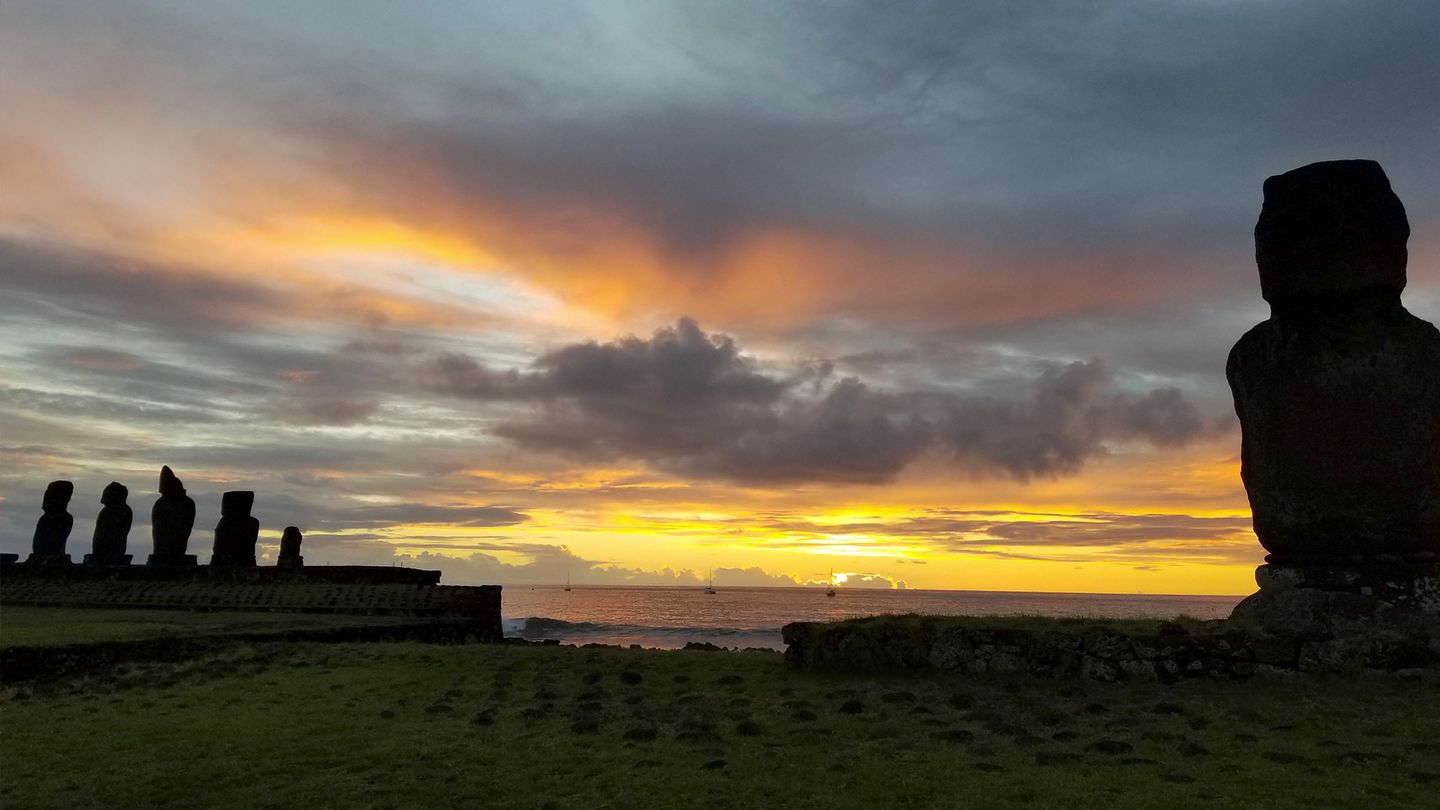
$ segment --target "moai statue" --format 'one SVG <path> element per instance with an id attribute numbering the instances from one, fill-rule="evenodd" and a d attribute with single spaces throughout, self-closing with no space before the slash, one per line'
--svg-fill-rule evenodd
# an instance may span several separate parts
<path id="1" fill-rule="evenodd" d="M 187 496 L 183 484 L 166 465 L 161 471 L 159 485 L 160 498 L 156 501 L 152 509 L 151 520 L 154 549 L 147 562 L 153 566 L 195 566 L 197 556 L 187 554 L 188 541 L 195 522 L 195 505 L 193 500 Z"/>
<path id="2" fill-rule="evenodd" d="M 256 563 L 256 544 L 258 540 L 259 521 L 250 514 L 254 499 L 254 491 L 229 491 L 222 494 L 221 517 L 215 529 L 213 553 L 210 565 L 214 568 L 221 567 L 254 567 Z"/>
<path id="3" fill-rule="evenodd" d="M 43 514 L 37 523 L 33 538 L 32 552 L 27 560 L 27 564 L 40 566 L 67 565 L 72 561 L 65 551 L 66 542 L 73 526 L 73 518 L 66 510 L 75 488 L 71 481 L 52 481 L 47 487 L 42 502 Z"/>
<path id="4" fill-rule="evenodd" d="M 281 540 L 277 566 L 283 568 L 294 568 L 303 566 L 304 560 L 300 553 L 302 540 L 302 535 L 300 529 L 294 526 L 289 526 L 284 529 Z"/>
<path id="5" fill-rule="evenodd" d="M 128 489 L 118 482 L 111 482 L 103 491 L 101 499 L 103 506 L 97 517 L 92 542 L 92 553 L 85 555 L 84 563 L 88 565 L 129 565 L 133 556 L 126 553 L 128 534 L 131 528 L 133 516 L 132 509 L 127 505 Z"/>
<path id="6" fill-rule="evenodd" d="M 1440 549 L 1440 330 L 1405 310 L 1400 297 L 1406 283 L 1408 224 L 1404 208 L 1377 162 L 1359 160 L 1316 163 L 1267 179 L 1255 241 L 1262 293 L 1271 306 L 1271 317 L 1248 332 L 1233 348 L 1226 369 L 1242 431 L 1242 478 L 1251 504 L 1255 533 L 1269 554 L 1256 575 L 1262 592 L 1299 588 L 1324 594 L 1350 593 L 1427 611 L 1440 611 L 1437 553 Z M 1241 603 L 1236 616 L 1258 608 Z"/>

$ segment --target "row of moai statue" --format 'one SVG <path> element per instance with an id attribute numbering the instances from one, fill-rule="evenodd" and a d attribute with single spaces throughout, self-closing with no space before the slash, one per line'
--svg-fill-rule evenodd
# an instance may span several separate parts
<path id="1" fill-rule="evenodd" d="M 186 552 L 195 520 L 195 505 L 180 480 L 167 465 L 160 471 L 159 496 L 151 511 L 151 529 L 154 546 L 146 564 L 158 567 L 195 566 L 198 558 Z M 221 517 L 215 529 L 211 567 L 255 567 L 259 520 L 250 514 L 255 497 L 252 491 L 229 491 L 222 495 Z M 96 566 L 129 566 L 133 556 L 126 551 L 133 514 L 126 502 L 129 489 L 115 481 L 105 488 L 101 497 L 102 507 L 96 519 L 92 551 L 84 556 L 84 564 Z M 28 565 L 68 565 L 72 561 L 65 547 L 74 521 L 67 508 L 75 488 L 71 481 L 53 481 L 45 491 L 42 516 L 37 523 Z M 290 526 L 283 531 L 278 567 L 298 567 L 304 565 L 300 550 L 302 536 L 298 527 Z"/>

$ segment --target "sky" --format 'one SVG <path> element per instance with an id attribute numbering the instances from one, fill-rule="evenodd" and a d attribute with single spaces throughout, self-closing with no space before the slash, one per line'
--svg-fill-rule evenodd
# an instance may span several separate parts
<path id="1" fill-rule="evenodd" d="M 1440 319 L 1439 4 L 1428 2 L 627 2 L 474 3 L 5 1 L 0 18 L 0 551 L 27 553 L 47 481 L 74 480 L 72 556 L 87 552 L 103 486 L 125 483 L 136 515 L 129 548 L 143 560 L 160 465 L 172 465 L 199 506 L 189 550 L 208 559 L 222 491 L 255 490 L 262 562 L 274 560 L 284 526 L 302 527 L 306 562 L 437 567 L 449 583 L 698 584 L 822 584 L 833 570 L 843 587 L 1246 594 L 1262 557 L 1238 474 L 1239 435 L 1222 369 L 1230 345 L 1267 314 L 1254 267 L 1252 233 L 1264 178 L 1320 159 L 1373 158 L 1384 166 L 1411 219 L 1409 309 Z"/>

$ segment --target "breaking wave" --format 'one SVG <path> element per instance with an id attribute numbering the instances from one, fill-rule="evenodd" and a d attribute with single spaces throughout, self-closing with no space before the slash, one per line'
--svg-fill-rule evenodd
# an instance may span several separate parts
<path id="1" fill-rule="evenodd" d="M 526 617 L 504 619 L 504 631 L 507 636 L 517 636 L 530 640 L 554 639 L 566 643 L 638 644 L 642 646 L 672 649 L 682 647 L 689 642 L 706 642 L 727 647 L 762 647 L 772 649 L 783 649 L 780 627 L 736 628 L 690 626 L 652 626 L 632 624 L 593 622 L 575 622 L 546 617 Z"/>

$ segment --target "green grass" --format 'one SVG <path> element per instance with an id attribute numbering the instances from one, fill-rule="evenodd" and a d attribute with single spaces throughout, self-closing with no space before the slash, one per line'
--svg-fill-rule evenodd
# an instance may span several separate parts
<path id="1" fill-rule="evenodd" d="M 415 620 L 401 617 L 330 614 L 303 614 L 268 612 L 198 612 L 175 610 L 103 609 L 7 606 L 0 609 L 0 647 L 27 646 L 50 646 L 109 641 L 126 641 L 154 638 L 214 635 L 402 623 Z"/>
<path id="2" fill-rule="evenodd" d="M 675 652 L 528 646 L 435 646 L 407 643 L 326 645 L 276 643 L 240 646 L 185 664 L 134 666 L 76 682 L 27 685 L 0 690 L 1 805 L 7 808 L 292 807 L 715 807 L 732 808 L 1049 807 L 1433 807 L 1440 784 L 1440 742 L 1434 733 L 1440 688 L 1434 682 L 1396 679 L 1290 678 L 1243 683 L 1109 684 L 932 674 L 861 675 L 786 670 L 778 654 Z"/>

